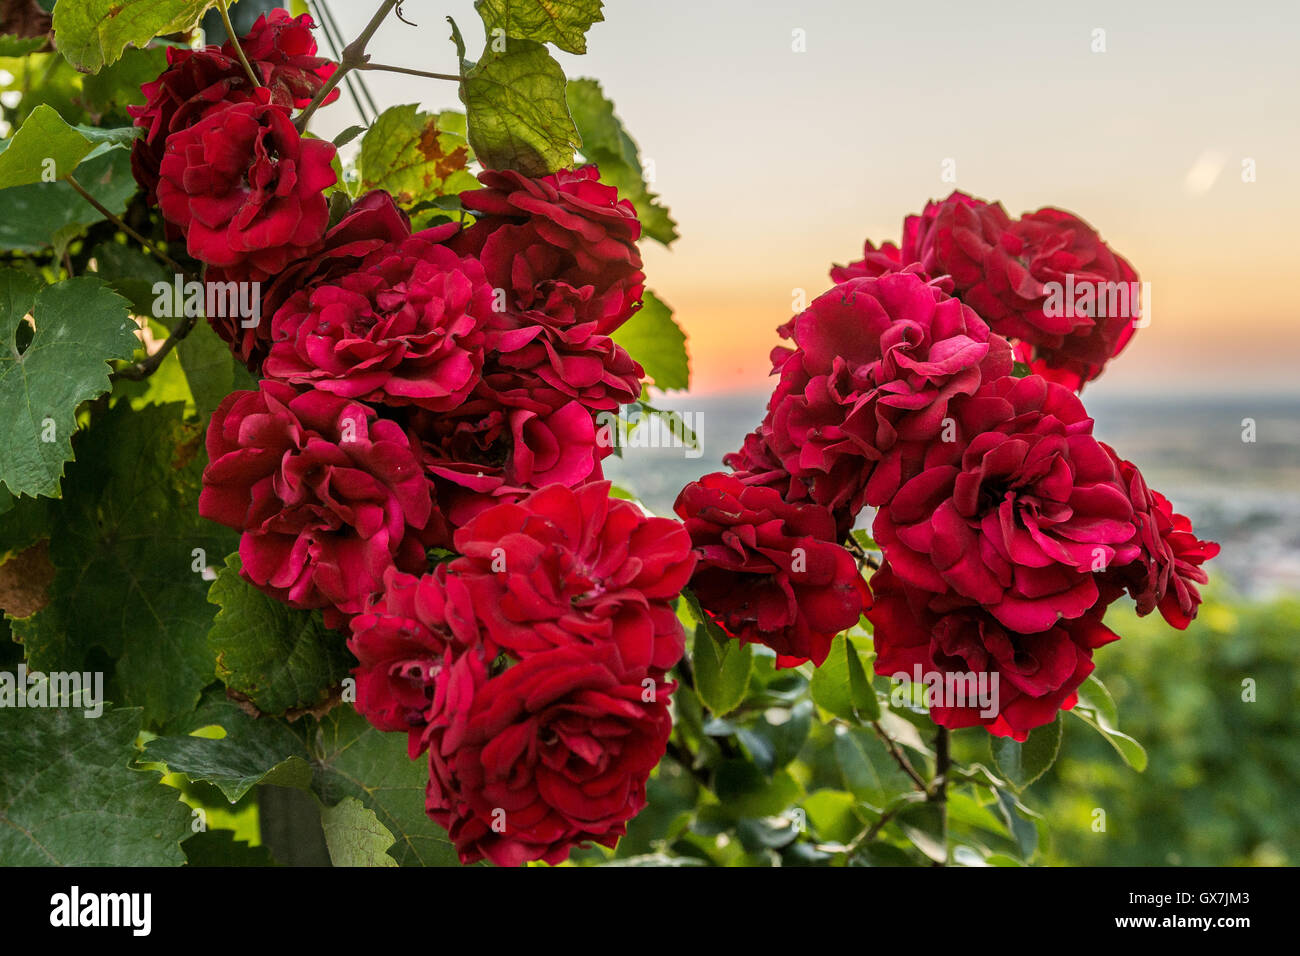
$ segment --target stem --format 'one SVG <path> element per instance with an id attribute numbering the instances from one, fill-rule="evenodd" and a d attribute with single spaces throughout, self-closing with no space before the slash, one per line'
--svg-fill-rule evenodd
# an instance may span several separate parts
<path id="1" fill-rule="evenodd" d="M 946 727 L 937 727 L 935 742 L 936 762 L 934 775 L 927 799 L 938 806 L 940 817 L 940 826 L 946 853 L 947 843 L 947 782 L 951 764 L 950 755 L 950 733 Z M 938 867 L 945 863 L 936 863 Z"/>
<path id="2" fill-rule="evenodd" d="M 368 60 L 365 50 L 370 40 L 391 11 L 400 4 L 400 0 L 383 0 L 380 7 L 365 28 L 359 37 L 343 49 L 338 68 L 325 83 L 312 101 L 297 119 L 296 124 L 300 132 L 305 131 L 313 115 L 349 72 L 366 64 Z"/>
<path id="3" fill-rule="evenodd" d="M 65 181 L 102 215 L 170 268 L 177 274 L 191 278 L 183 267 L 160 250 L 98 201 L 71 175 L 64 177 Z"/>
<path id="4" fill-rule="evenodd" d="M 380 71 L 397 73 L 427 78 L 460 82 L 461 77 L 457 75 L 432 72 L 391 65 L 367 62 L 355 67 L 359 70 Z"/>
<path id="5" fill-rule="evenodd" d="M 227 0 L 217 0 L 221 16 L 231 42 L 235 49 L 237 56 L 254 86 L 259 87 L 263 85 L 252 67 L 243 50 L 230 18 Z"/>
<path id="6" fill-rule="evenodd" d="M 891 756 L 919 790 L 928 794 L 930 789 L 925 780 L 919 775 L 893 738 L 888 735 L 878 721 L 872 721 L 871 726 L 884 743 Z"/>
<path id="7" fill-rule="evenodd" d="M 875 559 L 869 556 L 863 548 L 850 536 L 844 541 L 844 547 L 856 556 L 860 567 L 865 566 L 872 568 L 874 570 L 879 570 L 880 566 L 879 562 Z"/>
<path id="8" fill-rule="evenodd" d="M 185 316 L 157 350 L 139 363 L 122 367 L 113 374 L 110 378 L 138 381 L 150 377 L 175 348 L 193 329 L 197 323 L 197 316 Z"/>

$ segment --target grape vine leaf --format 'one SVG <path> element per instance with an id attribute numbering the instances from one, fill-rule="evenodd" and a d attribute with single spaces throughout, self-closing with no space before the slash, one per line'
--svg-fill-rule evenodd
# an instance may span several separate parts
<path id="1" fill-rule="evenodd" d="M 85 157 L 95 149 L 95 144 L 84 134 L 64 121 L 57 111 L 44 103 L 35 108 L 24 123 L 7 142 L 0 156 L 0 189 L 61 179 L 75 170 Z"/>
<path id="2" fill-rule="evenodd" d="M 321 821 L 331 862 L 336 867 L 396 867 L 398 862 L 386 851 L 396 842 L 393 834 L 380 823 L 375 813 L 353 797 L 346 797 L 333 807 L 325 806 L 321 807 Z"/>
<path id="3" fill-rule="evenodd" d="M 542 176 L 573 164 L 574 151 L 582 143 L 567 107 L 564 72 L 543 45 L 527 40 L 512 40 L 503 51 L 494 50 L 490 44 L 477 64 L 463 60 L 463 42 L 456 32 L 458 50 L 462 51 L 460 97 L 466 107 L 469 143 L 481 164 L 488 169 L 514 169 L 528 176 Z"/>
<path id="4" fill-rule="evenodd" d="M 53 247 L 58 258 L 69 243 L 79 236 L 86 227 L 104 219 L 103 215 L 93 207 L 66 182 L 40 182 L 0 190 L 0 248 L 29 253 L 40 252 Z M 87 159 L 76 169 L 79 184 L 102 205 L 115 214 L 121 215 L 139 188 L 132 174 L 129 150 L 115 148 Z"/>
<path id="5" fill-rule="evenodd" d="M 464 120 L 452 112 L 445 123 L 441 115 L 422 112 L 415 103 L 386 109 L 365 133 L 357 160 L 361 193 L 381 188 L 391 193 L 398 203 L 405 206 L 439 195 L 457 194 L 463 190 L 477 188 L 477 179 L 466 169 L 473 157 L 465 136 L 456 131 L 457 119 L 463 124 Z"/>
<path id="6" fill-rule="evenodd" d="M 253 787 L 263 783 L 289 787 L 306 788 L 312 779 L 307 752 L 299 736 L 283 722 L 275 719 L 250 717 L 232 702 L 210 694 L 196 711 L 170 729 L 176 732 L 149 741 L 143 760 L 165 764 L 169 771 L 183 773 L 192 780 L 201 780 L 215 785 L 233 805 Z M 213 727 L 221 727 L 225 735 L 218 738 L 193 733 Z"/>
<path id="7" fill-rule="evenodd" d="M 127 46 L 142 47 L 157 35 L 188 32 L 196 26 L 206 11 L 215 4 L 214 0 L 64 0 L 56 4 L 53 20 L 56 45 L 70 63 L 82 73 L 94 73 L 119 59 Z"/>
<path id="8" fill-rule="evenodd" d="M 552 43 L 568 53 L 583 54 L 587 52 L 585 34 L 595 22 L 603 22 L 602 0 L 476 0 L 475 6 L 490 36 L 494 30 L 501 30 L 506 38 Z"/>
<path id="9" fill-rule="evenodd" d="M 425 794 L 428 770 L 425 761 L 408 759 L 406 735 L 377 731 L 350 706 L 341 706 L 304 728 L 314 770 L 313 788 L 326 806 L 333 806 L 351 796 L 375 813 L 379 821 L 397 840 L 388 852 L 401 866 L 459 866 L 458 858 L 445 832 L 428 818 L 425 812 Z"/>
<path id="10" fill-rule="evenodd" d="M 0 480 L 12 493 L 57 497 L 65 465 L 72 457 L 71 437 L 76 430 L 75 410 L 79 404 L 110 390 L 108 359 L 129 359 L 138 345 L 134 322 L 129 319 L 126 301 L 98 279 L 81 277 L 43 288 L 31 276 L 11 269 L 0 269 L 0 332 L 4 342 L 0 352 Z M 25 349 L 20 347 L 20 327 L 30 312 L 36 329 Z"/>
<path id="11" fill-rule="evenodd" d="M 147 405 L 136 412 L 121 401 L 79 438 L 77 456 L 64 482 L 64 501 L 51 524 L 51 555 L 56 571 L 52 605 L 27 620 L 14 622 L 15 633 L 26 648 L 29 663 L 38 670 L 80 670 L 98 648 L 116 659 L 115 674 L 122 701 L 144 707 L 146 722 L 151 726 L 192 710 L 214 673 L 214 659 L 206 638 L 216 611 L 207 601 L 206 563 L 235 550 L 236 534 L 199 517 L 197 503 L 204 461 L 201 427 L 182 420 L 183 404 Z"/>
<path id="12" fill-rule="evenodd" d="M 190 813 L 174 789 L 163 786 L 156 771 L 134 769 L 135 741 L 142 725 L 139 709 L 107 709 L 96 719 L 86 719 L 81 709 L 62 707 L 23 709 L 0 707 L 0 804 L 0 859 L 7 865 L 155 866 L 180 865 L 185 860 L 179 843 L 190 834 Z"/>
<path id="13" fill-rule="evenodd" d="M 240 577 L 240 560 L 237 553 L 229 556 L 210 589 L 208 601 L 220 607 L 207 640 L 215 656 L 217 676 L 232 690 L 249 699 L 264 714 L 278 715 L 317 707 L 329 698 L 331 690 L 346 677 L 355 662 L 347 651 L 344 635 L 325 628 L 318 613 L 294 609 L 268 596 Z"/>
<path id="14" fill-rule="evenodd" d="M 667 246 L 678 238 L 677 225 L 657 195 L 650 192 L 639 149 L 614 111 L 614 105 L 604 94 L 598 82 L 588 77 L 568 81 L 566 97 L 571 114 L 582 141 L 581 152 L 586 161 L 598 164 L 602 181 L 617 188 L 620 198 L 630 200 L 636 209 L 643 235 Z"/>
<path id="15" fill-rule="evenodd" d="M 642 365 L 648 378 L 653 379 L 655 386 L 665 391 L 688 388 L 690 380 L 690 364 L 685 334 L 673 318 L 673 310 L 652 292 L 644 293 L 642 308 L 612 334 L 612 338 Z"/>

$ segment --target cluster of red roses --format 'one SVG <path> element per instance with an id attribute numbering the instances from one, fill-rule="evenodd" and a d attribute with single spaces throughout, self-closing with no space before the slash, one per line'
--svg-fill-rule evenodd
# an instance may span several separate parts
<path id="1" fill-rule="evenodd" d="M 1106 607 L 1127 590 L 1143 615 L 1157 608 L 1171 625 L 1184 629 L 1197 610 L 1203 563 L 1218 553 L 1218 545 L 1195 538 L 1189 521 L 1146 485 L 1137 467 L 1093 436 L 1093 423 L 1076 394 L 1130 339 L 1137 315 L 1052 307 L 1053 282 L 1103 295 L 1109 283 L 1131 283 L 1137 274 L 1076 216 L 1050 208 L 1011 221 L 1001 207 L 957 193 L 905 221 L 902 247 L 867 243 L 863 260 L 831 271 L 836 285 L 779 330 L 795 344 L 772 353 L 777 385 L 762 423 L 725 462 L 734 473 L 709 475 L 684 488 L 676 504 L 701 557 L 691 587 L 717 624 L 740 641 L 769 644 L 783 665 L 824 660 L 834 635 L 866 615 L 873 625 L 878 674 L 997 675 L 998 713 L 982 716 L 977 701 L 938 700 L 930 709 L 935 722 L 951 728 L 978 725 L 1019 740 L 1076 702 L 1076 690 L 1093 668 L 1091 650 L 1118 637 L 1101 622 Z M 841 544 L 866 506 L 877 508 L 872 528 L 884 559 L 866 591 L 855 559 Z"/>
<path id="2" fill-rule="evenodd" d="M 448 830 L 464 861 L 562 860 L 576 841 L 614 843 L 644 804 L 646 779 L 663 754 L 671 728 L 667 672 L 684 653 L 684 634 L 672 606 L 696 562 L 684 528 L 610 496 L 600 465 L 610 446 L 597 432 L 596 416 L 638 398 L 643 370 L 609 335 L 639 308 L 644 290 L 635 210 L 590 167 L 533 180 L 511 171 L 488 171 L 460 201 L 477 218 L 467 229 L 453 222 L 417 232 L 385 191 L 362 196 L 331 228 L 325 190 L 335 182 L 332 145 L 302 137 L 291 114 L 317 97 L 335 66 L 317 57 L 311 19 L 275 11 L 240 42 L 261 83 L 254 86 L 232 47 L 169 51 L 169 68 L 146 92 L 135 121 L 148 131 L 133 155 L 140 182 L 156 191 L 160 213 L 214 282 L 261 282 L 261 322 L 234 315 L 208 319 L 261 381 L 256 391 L 235 391 L 218 406 L 208 431 L 201 514 L 240 531 L 241 572 L 251 583 L 295 608 L 321 609 L 329 626 L 350 629 L 349 646 L 359 660 L 356 707 L 379 729 L 408 733 L 412 760 L 428 753 L 427 811 Z"/>

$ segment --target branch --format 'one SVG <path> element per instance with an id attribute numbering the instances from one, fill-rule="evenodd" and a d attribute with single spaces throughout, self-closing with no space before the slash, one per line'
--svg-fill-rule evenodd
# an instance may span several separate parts
<path id="1" fill-rule="evenodd" d="M 176 273 L 190 279 L 194 278 L 179 264 L 168 256 L 128 225 L 118 216 L 105 207 L 78 182 L 73 175 L 69 173 L 64 180 L 102 215 L 124 232 Z"/>
<path id="2" fill-rule="evenodd" d="M 304 132 L 314 114 L 349 72 L 364 66 L 369 61 L 365 51 L 370 40 L 391 11 L 400 5 L 401 0 L 384 0 L 380 7 L 357 39 L 343 49 L 338 69 L 332 74 L 312 101 L 296 120 L 296 125 L 300 132 Z"/>
<path id="3" fill-rule="evenodd" d="M 919 775 L 893 738 L 889 736 L 878 721 L 872 721 L 871 725 L 873 729 L 885 744 L 890 755 L 921 792 L 929 794 L 930 789 L 925 780 Z"/>
<path id="4" fill-rule="evenodd" d="M 460 82 L 461 77 L 457 75 L 432 72 L 397 66 L 366 62 L 354 68 L 360 70 L 390 72 L 427 78 Z"/>
<path id="5" fill-rule="evenodd" d="M 238 37 L 233 27 L 228 10 L 228 0 L 218 0 L 220 13 L 230 40 L 236 52 L 238 58 L 255 87 L 259 87 L 263 85 L 253 69 L 243 50 Z"/>
<path id="6" fill-rule="evenodd" d="M 141 381 L 151 376 L 174 349 L 193 329 L 197 323 L 197 316 L 185 316 L 163 343 L 155 352 L 140 362 L 120 368 L 110 376 L 113 380 L 125 380 Z"/>

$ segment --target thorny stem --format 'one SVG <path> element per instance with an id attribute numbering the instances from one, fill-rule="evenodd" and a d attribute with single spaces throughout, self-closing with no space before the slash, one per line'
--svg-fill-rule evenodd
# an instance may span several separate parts
<path id="1" fill-rule="evenodd" d="M 177 274 L 189 277 L 185 269 L 141 235 L 103 205 L 78 182 L 72 174 L 65 176 L 65 181 L 101 214 Z"/>
<path id="2" fill-rule="evenodd" d="M 253 69 L 243 50 L 230 18 L 228 7 L 228 0 L 217 0 L 221 16 L 231 42 L 241 63 L 254 86 L 259 87 L 263 85 Z"/>
<path id="3" fill-rule="evenodd" d="M 343 49 L 340 59 L 339 68 L 332 74 L 312 101 L 296 120 L 296 125 L 300 132 L 305 131 L 313 115 L 349 72 L 364 67 L 368 60 L 366 47 L 373 36 L 390 12 L 400 4 L 401 0 L 385 0 L 360 35 Z"/>

